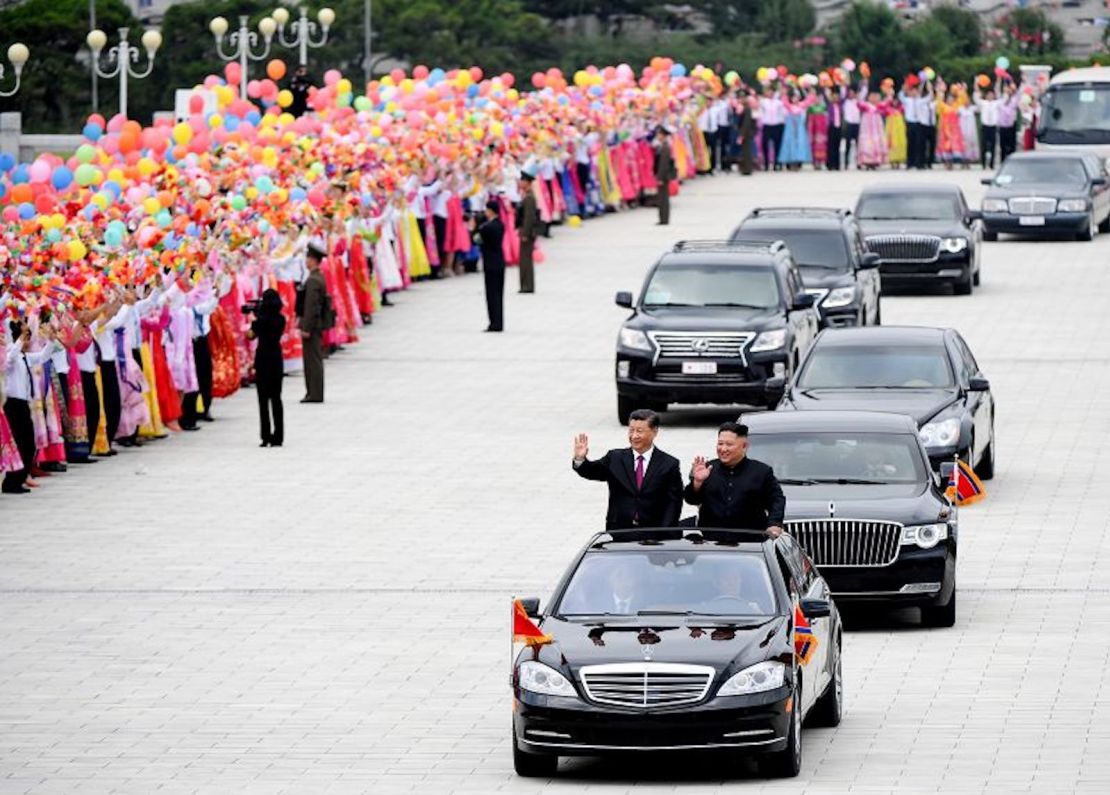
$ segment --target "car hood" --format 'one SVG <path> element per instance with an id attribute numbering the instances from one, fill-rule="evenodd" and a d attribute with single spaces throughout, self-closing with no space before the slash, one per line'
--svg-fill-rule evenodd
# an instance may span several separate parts
<path id="1" fill-rule="evenodd" d="M 642 310 L 626 322 L 626 327 L 644 330 L 675 331 L 760 331 L 772 328 L 781 328 L 785 323 L 784 313 L 780 310 L 733 308 L 680 307 Z"/>
<path id="2" fill-rule="evenodd" d="M 941 220 L 900 219 L 890 221 L 882 220 L 868 220 L 859 222 L 862 233 L 865 237 L 877 235 L 895 235 L 899 234 L 918 235 L 934 235 L 942 238 L 947 237 L 970 236 L 970 230 L 956 219 Z"/>
<path id="3" fill-rule="evenodd" d="M 554 638 L 554 643 L 541 648 L 540 659 L 550 665 L 569 668 L 574 672 L 584 665 L 651 661 L 712 666 L 719 671 L 734 667 L 741 668 L 775 656 L 788 649 L 784 616 L 725 619 L 667 616 L 572 620 L 550 616 L 542 622 L 541 629 Z"/>
<path id="4" fill-rule="evenodd" d="M 782 486 L 786 497 L 786 520 L 834 518 L 901 522 L 906 525 L 937 522 L 940 509 L 946 505 L 924 484 L 855 485 L 820 484 L 811 486 Z"/>
<path id="5" fill-rule="evenodd" d="M 921 426 L 937 415 L 940 411 L 956 402 L 959 396 L 955 389 L 817 389 L 807 390 L 792 388 L 787 401 L 780 409 L 813 410 L 862 410 L 909 415 Z"/>
<path id="6" fill-rule="evenodd" d="M 1027 197 L 1040 196 L 1060 198 L 1083 198 L 1088 196 L 1088 191 L 1086 187 L 1073 184 L 1049 183 L 1027 183 L 1017 186 L 990 186 L 985 193 L 983 198 L 1002 199 L 1007 199 L 1015 197 Z"/>
<path id="7" fill-rule="evenodd" d="M 830 289 L 842 286 L 851 286 L 855 284 L 855 279 L 852 273 L 846 270 L 803 265 L 799 267 L 803 280 L 804 286 L 808 288 L 821 288 Z"/>

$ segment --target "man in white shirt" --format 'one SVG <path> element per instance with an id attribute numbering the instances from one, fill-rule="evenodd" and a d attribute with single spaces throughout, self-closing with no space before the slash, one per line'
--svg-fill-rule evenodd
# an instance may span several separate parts
<path id="1" fill-rule="evenodd" d="M 11 320 L 6 327 L 7 344 L 4 364 L 6 398 L 3 409 L 23 464 L 22 468 L 5 474 L 0 491 L 6 494 L 22 494 L 30 491 L 25 484 L 35 460 L 36 449 L 30 404 L 33 392 L 33 385 L 31 368 L 49 360 L 61 347 L 53 339 L 52 329 L 44 326 L 40 332 L 47 344 L 38 351 L 30 352 L 31 338 L 30 328 L 23 321 Z"/>
<path id="2" fill-rule="evenodd" d="M 763 164 L 765 172 L 772 168 L 772 161 L 774 170 L 782 170 L 779 161 L 785 125 L 785 106 L 780 97 L 768 86 L 764 91 L 764 95 L 760 100 L 760 117 L 762 124 L 762 148 Z M 771 155 L 772 147 L 774 152 L 774 161 Z"/>
<path id="3" fill-rule="evenodd" d="M 907 129 L 907 169 L 918 169 L 921 147 L 920 143 L 922 131 L 920 120 L 921 103 L 917 86 L 906 85 L 899 94 Z"/>
<path id="4" fill-rule="evenodd" d="M 849 169 L 852 161 L 852 148 L 856 145 L 858 156 L 858 141 L 861 117 L 856 89 L 850 87 L 846 88 L 846 95 L 842 105 L 843 113 L 843 130 L 844 152 L 843 162 L 845 170 Z M 861 87 L 860 91 L 865 91 L 865 87 Z"/>
<path id="5" fill-rule="evenodd" d="M 999 108 L 1000 103 L 993 89 L 989 88 L 984 98 L 977 87 L 974 94 L 974 100 L 980 114 L 981 130 L 981 164 L 983 168 L 994 168 L 995 162 L 995 152 L 998 140 Z"/>

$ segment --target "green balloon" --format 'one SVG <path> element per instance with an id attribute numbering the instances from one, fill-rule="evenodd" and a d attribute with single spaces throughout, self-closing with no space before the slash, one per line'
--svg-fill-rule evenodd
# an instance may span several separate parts
<path id="1" fill-rule="evenodd" d="M 354 106 L 357 111 L 369 111 L 373 106 L 369 98 L 365 96 L 360 96 L 354 99 Z"/>
<path id="2" fill-rule="evenodd" d="M 86 187 L 93 184 L 98 180 L 99 172 L 95 167 L 88 163 L 82 163 L 76 169 L 74 173 L 75 179 L 79 186 Z"/>
<path id="3" fill-rule="evenodd" d="M 95 147 L 89 144 L 82 144 L 77 149 L 75 154 L 77 159 L 80 163 L 89 163 L 96 157 L 96 151 Z"/>
<path id="4" fill-rule="evenodd" d="M 234 210 L 239 211 L 243 210 L 247 205 L 246 199 L 241 195 L 234 195 L 231 200 L 231 205 Z"/>

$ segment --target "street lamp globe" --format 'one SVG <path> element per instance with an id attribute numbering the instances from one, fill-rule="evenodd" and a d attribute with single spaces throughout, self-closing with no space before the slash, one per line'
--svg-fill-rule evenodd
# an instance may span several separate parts
<path id="1" fill-rule="evenodd" d="M 334 23 L 336 14 L 331 8 L 325 7 L 318 12 L 317 18 L 322 27 L 326 30 Z"/>
<path id="2" fill-rule="evenodd" d="M 90 49 L 95 53 L 99 53 L 106 46 L 107 40 L 107 36 L 105 32 L 99 29 L 95 29 L 86 36 L 86 41 Z"/>
<path id="3" fill-rule="evenodd" d="M 217 38 L 221 37 L 228 31 L 228 21 L 219 15 L 210 21 L 209 28 L 213 35 Z"/>
<path id="4" fill-rule="evenodd" d="M 7 53 L 8 59 L 13 65 L 18 72 L 29 59 L 30 53 L 28 47 L 21 43 L 15 43 L 9 47 Z"/>
<path id="5" fill-rule="evenodd" d="M 261 19 L 258 24 L 259 30 L 267 40 L 271 39 L 277 28 L 277 22 L 271 17 L 268 16 Z"/>
<path id="6" fill-rule="evenodd" d="M 278 7 L 272 12 L 271 16 L 279 26 L 284 26 L 289 20 L 289 11 L 283 7 Z"/>
<path id="7" fill-rule="evenodd" d="M 147 53 L 151 55 L 159 49 L 162 43 L 162 36 L 157 30 L 147 30 L 141 38 L 141 42 Z"/>

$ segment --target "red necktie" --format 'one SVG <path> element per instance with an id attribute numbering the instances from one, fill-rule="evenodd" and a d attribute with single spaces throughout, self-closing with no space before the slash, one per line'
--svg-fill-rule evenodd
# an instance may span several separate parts
<path id="1" fill-rule="evenodd" d="M 642 488 L 644 477 L 644 459 L 642 455 L 638 455 L 635 474 L 636 478 L 636 484 L 638 490 Z"/>

